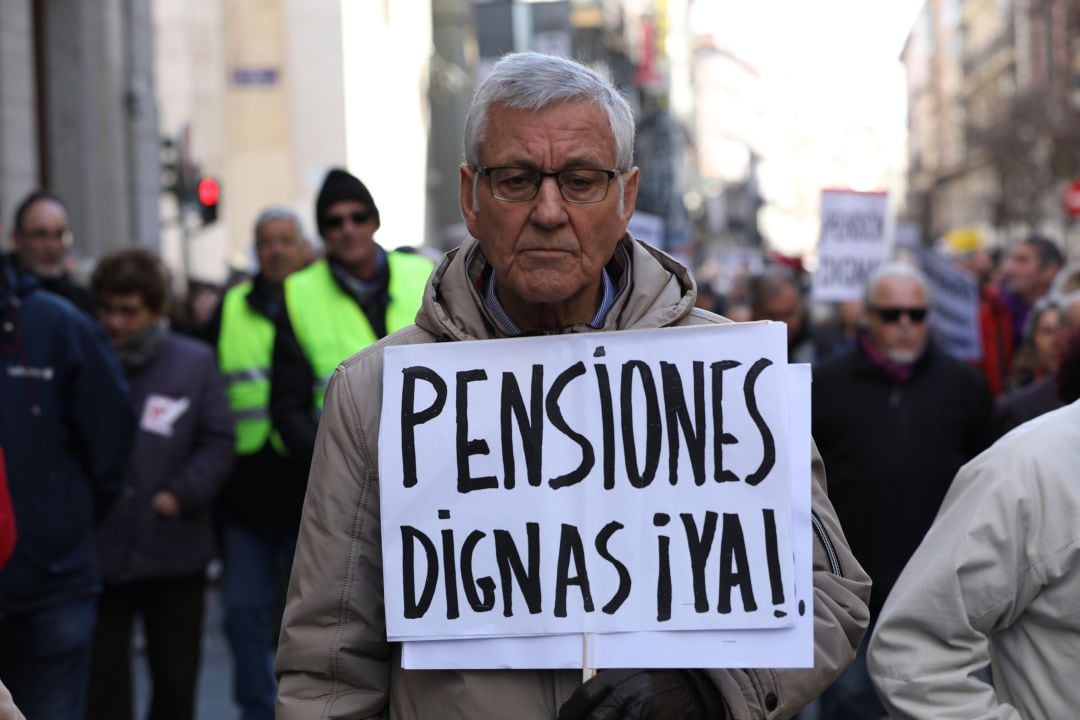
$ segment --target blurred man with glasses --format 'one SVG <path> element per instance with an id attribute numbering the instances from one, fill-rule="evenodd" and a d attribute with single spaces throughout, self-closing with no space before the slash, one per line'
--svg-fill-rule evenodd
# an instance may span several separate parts
<path id="1" fill-rule="evenodd" d="M 289 276 L 284 283 L 285 311 L 278 316 L 273 352 L 270 401 L 273 424 L 292 458 L 305 469 L 310 461 L 327 382 L 340 362 L 384 336 L 413 323 L 433 263 L 418 254 L 384 250 L 373 238 L 380 225 L 379 211 L 369 190 L 358 178 L 339 168 L 328 172 L 316 201 L 317 228 L 325 243 L 326 257 Z"/>
<path id="2" fill-rule="evenodd" d="M 932 522 L 956 471 L 990 443 L 992 399 L 985 378 L 977 371 L 936 349 L 929 335 L 928 319 L 931 303 L 926 281 L 916 269 L 900 263 L 885 263 L 872 274 L 865 291 L 866 322 L 854 348 L 815 367 L 812 389 L 812 431 L 827 468 L 830 495 L 852 548 L 874 583 L 870 606 L 872 626 L 897 577 Z M 821 717 L 876 718 L 885 716 L 867 675 L 864 643 L 855 662 L 822 697 Z"/>
<path id="3" fill-rule="evenodd" d="M 88 315 L 94 316 L 94 305 L 92 296 L 88 289 L 75 283 L 68 270 L 67 253 L 75 239 L 69 225 L 68 213 L 62 201 L 57 196 L 45 191 L 39 190 L 31 193 L 17 207 L 11 236 L 13 248 L 12 259 L 16 272 L 23 276 L 32 276 L 42 289 L 64 297 Z"/>
<path id="4" fill-rule="evenodd" d="M 384 618 L 377 454 L 382 392 L 382 348 L 395 345 L 510 338 L 533 334 L 581 333 L 724 323 L 724 319 L 695 308 L 696 286 L 687 268 L 634 238 L 626 231 L 638 196 L 639 170 L 633 166 L 634 122 L 630 106 L 608 79 L 570 60 L 523 52 L 501 58 L 477 89 L 466 120 L 464 164 L 460 168 L 459 199 L 471 238 L 446 256 L 430 279 L 415 324 L 343 363 L 330 386 L 311 472 L 277 660 L 279 719 L 395 717 L 401 720 L 503 718 L 519 720 L 684 719 L 789 717 L 830 682 L 851 659 L 865 627 L 869 583 L 845 544 L 826 494 L 819 462 L 815 462 L 814 508 L 824 528 L 814 546 L 815 667 L 801 670 L 605 670 L 583 684 L 581 670 L 417 671 L 402 669 L 401 646 L 387 641 Z M 825 544 L 834 545 L 839 565 L 830 565 Z"/>

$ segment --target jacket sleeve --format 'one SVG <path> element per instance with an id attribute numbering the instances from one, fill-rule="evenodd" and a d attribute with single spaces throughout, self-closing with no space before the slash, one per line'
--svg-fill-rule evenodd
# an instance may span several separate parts
<path id="1" fill-rule="evenodd" d="M 386 639 L 382 599 L 381 548 L 376 450 L 377 440 L 362 428 L 348 375 L 338 369 L 329 383 L 308 484 L 301 526 L 275 666 L 279 679 L 277 715 L 278 720 L 359 719 L 381 715 L 387 704 L 390 646 Z"/>
<path id="2" fill-rule="evenodd" d="M 183 511 L 187 513 L 204 513 L 212 504 L 219 488 L 232 467 L 235 441 L 234 430 L 224 382 L 212 354 L 207 353 L 203 356 L 197 367 L 191 368 L 192 375 L 198 378 L 198 393 L 193 410 L 198 413 L 194 435 L 194 446 L 179 472 L 169 480 L 169 487 L 177 496 Z"/>
<path id="3" fill-rule="evenodd" d="M 870 645 L 868 665 L 874 683 L 891 718 L 992 720 L 1020 719 L 1016 709 L 999 701 L 994 689 L 974 674 L 989 664 L 989 634 L 1011 624 L 1049 581 L 1050 565 L 1031 554 L 1024 545 L 1057 522 L 1073 528 L 1074 518 L 1049 519 L 1043 513 L 1062 512 L 1051 499 L 1041 498 L 1035 483 L 1026 482 L 1031 470 L 1010 462 L 1006 454 L 992 450 L 961 469 L 926 537 L 903 571 L 885 604 Z M 1061 563 L 1066 572 L 1072 563 Z"/>
<path id="4" fill-rule="evenodd" d="M 271 371 L 271 396 L 270 401 L 272 422 L 292 456 L 302 466 L 306 466 L 312 457 L 318 425 L 314 413 L 314 373 L 298 342 L 287 312 L 282 312 L 277 319 Z"/>
<path id="5" fill-rule="evenodd" d="M 789 718 L 819 695 L 851 662 L 869 623 L 870 580 L 851 552 L 826 492 L 824 466 L 815 444 L 812 450 L 812 507 L 814 531 L 813 552 L 814 619 L 814 667 L 807 669 L 708 670 L 723 697 L 731 720 Z"/>
<path id="6" fill-rule="evenodd" d="M 128 386 L 120 365 L 112 351 L 101 328 L 80 313 L 71 313 L 73 350 L 75 360 L 70 389 L 70 419 L 73 437 L 92 487 L 95 502 L 94 513 L 99 520 L 104 517 L 122 487 L 135 432 L 135 417 L 130 405 Z"/>

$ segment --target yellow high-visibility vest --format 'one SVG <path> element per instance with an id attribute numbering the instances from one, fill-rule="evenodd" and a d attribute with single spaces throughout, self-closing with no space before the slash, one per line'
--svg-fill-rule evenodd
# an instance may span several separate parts
<path id="1" fill-rule="evenodd" d="M 296 338 L 315 374 L 314 403 L 316 410 L 322 409 L 326 386 L 332 373 L 342 361 L 376 341 L 377 337 L 368 320 L 354 299 L 342 289 L 334 278 L 327 260 L 321 260 L 292 275 L 285 280 L 286 307 Z M 387 257 L 389 269 L 389 303 L 386 310 L 386 329 L 389 334 L 412 324 L 421 305 L 424 288 L 434 265 L 425 257 L 410 253 L 388 252 Z"/>

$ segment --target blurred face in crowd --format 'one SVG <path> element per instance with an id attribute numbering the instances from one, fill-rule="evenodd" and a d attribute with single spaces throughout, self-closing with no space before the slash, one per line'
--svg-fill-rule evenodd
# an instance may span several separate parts
<path id="1" fill-rule="evenodd" d="M 1058 268 L 1052 265 L 1041 267 L 1037 249 L 1027 243 L 1020 243 L 1013 248 L 1003 266 L 1003 274 L 1006 290 L 1028 302 L 1034 302 L 1047 291 Z"/>
<path id="2" fill-rule="evenodd" d="M 862 301 L 856 300 L 840 301 L 837 308 L 838 317 L 841 325 L 845 330 L 855 330 L 866 312 Z"/>
<path id="3" fill-rule="evenodd" d="M 1061 317 L 1058 308 L 1047 308 L 1039 317 L 1035 324 L 1032 339 L 1035 357 L 1036 366 L 1040 371 L 1053 374 L 1057 371 L 1060 335 Z"/>
<path id="4" fill-rule="evenodd" d="M 323 238 L 326 244 L 327 254 L 334 257 L 351 273 L 360 279 L 369 279 L 374 275 L 376 254 L 374 236 L 378 226 L 375 216 L 367 205 L 357 200 L 342 200 L 332 204 L 326 209 L 323 222 L 324 230 Z"/>
<path id="5" fill-rule="evenodd" d="M 913 363 L 925 349 L 928 336 L 927 324 L 928 296 L 924 287 L 915 279 L 902 276 L 885 276 L 879 280 L 870 295 L 870 304 L 867 308 L 867 323 L 869 338 L 876 348 L 890 360 L 900 363 Z"/>
<path id="6" fill-rule="evenodd" d="M 633 168 L 608 181 L 603 199 L 583 204 L 565 200 L 555 177 L 542 177 L 535 198 L 511 202 L 494 197 L 491 181 L 477 167 L 460 166 L 460 204 L 469 232 L 479 240 L 481 251 L 495 271 L 497 297 L 508 314 L 522 330 L 560 327 L 591 320 L 601 300 L 601 273 L 626 230 L 636 199 L 639 172 Z M 582 101 L 558 104 L 538 111 L 514 109 L 495 104 L 488 112 L 485 137 L 480 155 L 484 167 L 511 167 L 550 173 L 572 170 L 615 170 L 616 160 L 615 143 L 606 111 L 594 103 Z M 573 192 L 571 176 L 563 192 Z"/>
<path id="7" fill-rule="evenodd" d="M 42 277 L 49 278 L 59 277 L 65 272 L 64 262 L 67 250 L 72 241 L 72 235 L 68 225 L 67 213 L 61 205 L 51 199 L 40 199 L 32 204 L 25 212 L 23 220 L 23 227 L 15 229 L 12 236 L 14 249 L 21 266 Z"/>
<path id="8" fill-rule="evenodd" d="M 161 319 L 161 313 L 151 310 L 146 304 L 141 294 L 136 293 L 104 293 L 98 298 L 97 315 L 112 345 L 117 348 L 124 346 L 133 336 Z"/>
<path id="9" fill-rule="evenodd" d="M 303 266 L 306 258 L 306 250 L 298 228 L 293 220 L 284 217 L 265 220 L 255 229 L 255 246 L 261 271 L 266 279 L 273 285 L 280 285 L 289 274 Z"/>
<path id="10" fill-rule="evenodd" d="M 802 331 L 803 319 L 803 312 L 801 296 L 797 288 L 785 282 L 777 285 L 776 291 L 763 300 L 761 308 L 761 319 L 779 321 L 786 323 L 789 344 L 796 340 Z"/>

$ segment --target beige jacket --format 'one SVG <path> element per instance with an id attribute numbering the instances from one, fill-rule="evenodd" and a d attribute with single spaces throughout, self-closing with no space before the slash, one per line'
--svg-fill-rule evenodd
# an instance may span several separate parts
<path id="1" fill-rule="evenodd" d="M 317 439 L 277 659 L 279 679 L 278 718 L 285 720 L 382 717 L 386 712 L 394 720 L 552 720 L 581 682 L 581 671 L 402 671 L 399 646 L 386 641 L 382 592 L 377 451 L 381 402 L 382 351 L 385 346 L 500 337 L 495 324 L 487 314 L 476 284 L 485 262 L 473 240 L 449 254 L 431 278 L 415 327 L 404 329 L 343 362 L 332 378 Z M 809 670 L 710 670 L 734 718 L 787 718 L 814 697 L 850 662 L 868 623 L 869 580 L 851 554 L 825 492 L 823 470 L 815 448 L 813 508 L 818 518 L 814 559 L 816 668 Z M 673 260 L 626 237 L 616 251 L 622 268 L 617 299 L 607 318 L 604 330 L 659 327 L 727 322 L 717 316 L 692 308 L 696 290 L 688 271 Z M 591 331 L 582 325 L 569 331 Z"/>
<path id="2" fill-rule="evenodd" d="M 999 720 L 1024 718 L 1053 720 L 1080 717 L 1080 401 L 1019 426 L 962 468 L 955 479 L 928 534 L 904 570 L 883 608 L 869 651 L 869 667 L 875 684 L 892 718 Z M 994 686 L 981 681 L 974 672 L 991 664 Z"/>
<path id="3" fill-rule="evenodd" d="M 1 681 L 0 684 L 0 720 L 26 720 L 24 716 L 14 704 L 11 694 Z"/>

